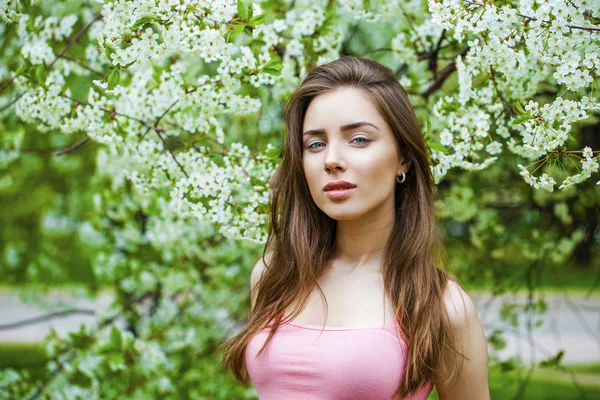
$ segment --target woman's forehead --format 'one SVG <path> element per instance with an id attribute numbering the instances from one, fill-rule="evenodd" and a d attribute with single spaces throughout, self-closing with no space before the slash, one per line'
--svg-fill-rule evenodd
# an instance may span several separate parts
<path id="1" fill-rule="evenodd" d="M 303 132 L 310 130 L 316 130 L 330 127 L 336 129 L 342 126 L 359 122 L 366 122 L 374 125 L 379 129 L 386 123 L 379 113 L 376 106 L 373 101 L 367 93 L 360 89 L 354 88 L 340 88 L 335 90 L 321 94 L 315 97 L 310 103 L 305 114 L 303 122 Z"/>

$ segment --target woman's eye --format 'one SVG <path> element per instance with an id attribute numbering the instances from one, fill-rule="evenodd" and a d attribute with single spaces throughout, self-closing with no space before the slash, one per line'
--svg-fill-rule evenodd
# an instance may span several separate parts
<path id="1" fill-rule="evenodd" d="M 366 144 L 370 142 L 371 142 L 371 140 L 365 137 L 356 137 L 352 139 L 352 141 L 358 144 Z"/>
<path id="2" fill-rule="evenodd" d="M 322 142 L 314 142 L 305 147 L 308 149 L 311 149 L 320 148 L 320 146 L 315 146 L 320 144 L 324 145 L 324 143 Z"/>

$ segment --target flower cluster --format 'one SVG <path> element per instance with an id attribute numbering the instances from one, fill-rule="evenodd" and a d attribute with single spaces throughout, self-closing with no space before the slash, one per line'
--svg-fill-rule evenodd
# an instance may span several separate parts
<path id="1" fill-rule="evenodd" d="M 464 149 L 479 148 L 487 135 L 490 141 L 485 146 L 491 156 L 500 152 L 501 140 L 505 140 L 508 150 L 526 159 L 546 157 L 566 145 L 574 123 L 589 119 L 589 112 L 598 112 L 600 108 L 596 99 L 581 90 L 591 90 L 599 66 L 598 49 L 600 34 L 592 22 L 599 11 L 593 8 L 584 14 L 584 3 L 552 1 L 542 2 L 522 1 L 515 5 L 509 3 L 500 7 L 493 4 L 453 0 L 447 1 L 429 0 L 432 21 L 450 32 L 457 43 L 466 43 L 466 56 L 457 56 L 455 62 L 458 75 L 459 89 L 453 100 L 440 99 L 434 112 L 439 119 L 441 144 L 454 152 L 451 156 L 434 150 L 434 159 L 440 160 L 434 169 L 438 181 L 445 175 L 450 167 L 471 167 L 457 162 L 470 154 Z M 524 110 L 519 111 L 520 103 L 514 109 L 513 104 L 535 97 L 547 82 L 562 87 L 562 93 L 552 101 L 540 106 L 537 100 L 530 100 Z M 549 171 L 535 177 L 521 166 L 521 175 L 532 187 L 552 191 L 556 181 Z M 586 171 L 593 171 L 593 164 L 580 174 L 565 177 L 561 189 L 591 177 Z M 457 116 L 470 111 L 479 123 L 457 130 Z M 490 119 L 496 123 L 487 126 L 488 133 L 480 134 L 481 124 Z M 564 96 L 573 92 L 573 100 Z M 468 138 L 472 138 L 478 143 L 469 143 Z M 499 137 L 490 136 L 494 131 Z"/>

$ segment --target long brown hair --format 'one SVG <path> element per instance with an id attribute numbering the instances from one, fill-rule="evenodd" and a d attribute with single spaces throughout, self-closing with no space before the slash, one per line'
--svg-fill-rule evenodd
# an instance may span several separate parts
<path id="1" fill-rule="evenodd" d="M 326 304 L 326 299 L 317 281 L 331 257 L 335 246 L 336 221 L 329 217 L 317 207 L 311 196 L 302 166 L 302 136 L 303 120 L 309 104 L 314 97 L 341 87 L 351 87 L 361 89 L 369 95 L 394 134 L 404 161 L 409 167 L 404 183 L 395 184 L 395 223 L 385 251 L 383 270 L 384 288 L 392 303 L 399 326 L 408 344 L 408 355 L 406 373 L 397 390 L 400 395 L 405 396 L 416 391 L 433 378 L 434 373 L 442 364 L 442 349 L 447 348 L 455 349 L 450 330 L 448 315 L 444 303 L 444 292 L 450 276 L 436 264 L 436 256 L 443 253 L 435 222 L 435 196 L 427 149 L 415 112 L 407 94 L 390 69 L 373 60 L 344 56 L 337 60 L 317 67 L 309 73 L 292 94 L 284 107 L 284 117 L 287 134 L 284 139 L 281 162 L 271 181 L 270 229 L 263 255 L 265 266 L 263 274 L 254 289 L 255 304 L 243 329 L 220 346 L 224 352 L 222 364 L 226 369 L 231 369 L 236 379 L 247 387 L 249 380 L 244 354 L 249 341 L 263 329 L 272 325 L 260 355 L 280 325 L 294 319 L 304 308 L 312 291 L 317 287 Z M 285 311 L 294 304 L 288 320 L 283 320 Z"/>

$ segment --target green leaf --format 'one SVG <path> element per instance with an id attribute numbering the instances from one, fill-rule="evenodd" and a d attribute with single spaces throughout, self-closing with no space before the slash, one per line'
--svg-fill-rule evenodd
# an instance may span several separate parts
<path id="1" fill-rule="evenodd" d="M 125 65 L 122 65 L 121 68 L 126 69 L 128 68 L 136 62 L 137 61 L 132 61 L 132 62 Z"/>
<path id="2" fill-rule="evenodd" d="M 92 385 L 92 381 L 91 377 L 79 369 L 76 369 L 74 373 L 69 377 L 69 382 L 74 385 L 77 386 L 85 388 L 90 388 Z"/>
<path id="3" fill-rule="evenodd" d="M 26 25 L 28 33 L 29 32 L 35 32 L 35 18 L 29 18 L 27 21 Z"/>
<path id="4" fill-rule="evenodd" d="M 247 45 L 251 48 L 255 50 L 259 49 L 259 48 L 264 46 L 266 43 L 263 39 L 257 38 L 253 38 L 248 41 Z"/>
<path id="5" fill-rule="evenodd" d="M 39 64 L 36 68 L 35 73 L 36 78 L 38 83 L 42 85 L 45 83 L 47 76 L 47 72 L 45 67 L 43 64 Z"/>
<path id="6" fill-rule="evenodd" d="M 249 25 L 253 26 L 257 26 L 262 24 L 265 22 L 267 15 L 266 13 L 262 13 L 250 19 L 249 24 Z"/>
<path id="7" fill-rule="evenodd" d="M 334 26 L 335 24 L 338 16 L 336 12 L 331 10 L 327 10 L 325 18 L 321 27 L 321 31 L 325 33 L 326 32 L 330 32 L 333 25 Z"/>
<path id="8" fill-rule="evenodd" d="M 251 3 L 249 6 L 248 4 L 247 15 L 247 19 L 252 19 L 253 15 L 253 8 Z"/>
<path id="9" fill-rule="evenodd" d="M 447 148 L 440 143 L 435 141 L 431 141 L 427 143 L 431 149 L 441 152 L 445 154 L 448 154 L 448 152 Z"/>
<path id="10" fill-rule="evenodd" d="M 559 129 L 562 124 L 563 123 L 559 120 L 554 120 L 552 124 L 552 128 L 555 129 Z"/>
<path id="11" fill-rule="evenodd" d="M 305 55 L 310 59 L 312 60 L 316 60 L 318 59 L 318 55 L 314 49 L 314 43 L 311 39 L 307 37 L 308 38 L 304 38 L 302 43 L 304 48 Z"/>
<path id="12" fill-rule="evenodd" d="M 21 64 L 17 70 L 16 69 L 15 75 L 25 75 L 30 68 L 31 68 L 31 63 L 27 60 L 25 60 L 23 64 Z"/>
<path id="13" fill-rule="evenodd" d="M 251 95 L 251 94 L 254 90 L 252 89 L 254 89 L 253 85 L 247 82 L 242 82 L 241 85 L 241 94 L 245 96 Z"/>
<path id="14" fill-rule="evenodd" d="M 556 355 L 545 360 L 540 361 L 539 365 L 541 366 L 539 367 L 554 367 L 559 366 L 565 353 L 563 349 L 561 349 Z"/>
<path id="15" fill-rule="evenodd" d="M 502 337 L 503 333 L 500 329 L 495 329 L 492 333 L 488 339 L 488 342 L 492 345 L 495 350 L 501 350 L 505 348 L 506 346 L 506 342 L 504 338 Z"/>
<path id="16" fill-rule="evenodd" d="M 264 69 L 263 72 L 272 76 L 280 76 L 281 74 L 281 70 L 271 69 Z"/>
<path id="17" fill-rule="evenodd" d="M 511 125 L 514 126 L 522 123 L 530 119 L 530 116 L 526 115 L 527 116 L 524 116 L 517 118 L 513 121 Z"/>
<path id="18" fill-rule="evenodd" d="M 90 347 L 94 343 L 95 339 L 93 335 L 91 335 L 87 332 L 87 328 L 85 324 L 81 324 L 79 331 L 73 331 L 68 334 L 70 340 L 72 344 L 73 348 L 82 350 Z"/>
<path id="19" fill-rule="evenodd" d="M 238 35 L 242 33 L 245 27 L 245 24 L 240 24 L 235 26 L 235 31 L 236 35 Z"/>
<path id="20" fill-rule="evenodd" d="M 267 69 L 271 69 L 282 68 L 282 63 L 276 59 L 275 58 L 270 60 L 265 64 L 264 68 Z"/>
<path id="21" fill-rule="evenodd" d="M 281 71 L 283 67 L 282 63 L 276 59 L 272 59 L 263 67 L 262 72 L 275 76 L 281 75 Z"/>
<path id="22" fill-rule="evenodd" d="M 431 124 L 428 118 L 425 122 L 425 126 L 424 139 L 426 139 L 426 142 L 431 132 Z"/>
<path id="23" fill-rule="evenodd" d="M 363 0 L 362 3 L 363 7 L 366 12 L 369 12 L 370 10 L 370 0 Z"/>
<path id="24" fill-rule="evenodd" d="M 29 12 L 31 5 L 31 0 L 20 0 L 21 5 L 23 8 L 25 12 Z"/>
<path id="25" fill-rule="evenodd" d="M 134 24 L 132 27 L 134 30 L 139 28 L 153 21 L 154 20 L 153 17 L 148 16 L 144 16 L 144 17 L 139 18 Z"/>
<path id="26" fill-rule="evenodd" d="M 267 149 L 265 153 L 266 158 L 273 160 L 275 160 L 279 158 L 280 157 L 281 149 L 278 147 L 272 147 L 268 149 Z"/>
<path id="27" fill-rule="evenodd" d="M 509 322 L 513 328 L 518 327 L 519 322 L 518 317 L 518 313 L 517 306 L 513 304 L 503 304 L 500 309 L 499 315 L 501 320 Z"/>
<path id="28" fill-rule="evenodd" d="M 112 347 L 116 350 L 120 350 L 122 347 L 123 342 L 122 337 L 121 331 L 115 326 L 113 325 L 109 336 L 109 340 Z"/>
<path id="29" fill-rule="evenodd" d="M 106 44 L 108 45 L 105 45 L 105 53 L 110 62 L 112 63 L 112 60 L 111 55 L 116 53 L 115 49 L 110 45 Z"/>
<path id="30" fill-rule="evenodd" d="M 237 8 L 239 17 L 243 20 L 245 20 L 247 16 L 247 13 L 245 5 L 243 1 L 241 0 L 237 0 Z"/>
<path id="31" fill-rule="evenodd" d="M 489 80 L 489 78 L 487 74 L 485 73 L 481 73 L 473 78 L 472 82 L 472 86 L 473 88 L 477 88 Z"/>
<path id="32" fill-rule="evenodd" d="M 505 372 L 512 371 L 518 368 L 519 366 L 518 362 L 513 358 L 507 359 L 509 360 L 499 362 L 498 365 L 499 365 L 502 372 Z"/>
<path id="33" fill-rule="evenodd" d="M 113 353 L 108 355 L 107 354 L 106 360 L 110 369 L 114 371 L 116 371 L 122 368 L 125 362 L 125 358 L 123 354 L 121 353 Z"/>
<path id="34" fill-rule="evenodd" d="M 515 108 L 519 116 L 525 114 L 525 111 L 522 106 L 519 100 L 515 104 Z"/>
<path id="35" fill-rule="evenodd" d="M 108 89 L 111 90 L 115 88 L 118 84 L 120 79 L 120 71 L 117 69 L 113 69 L 109 74 L 107 79 L 108 85 Z"/>

